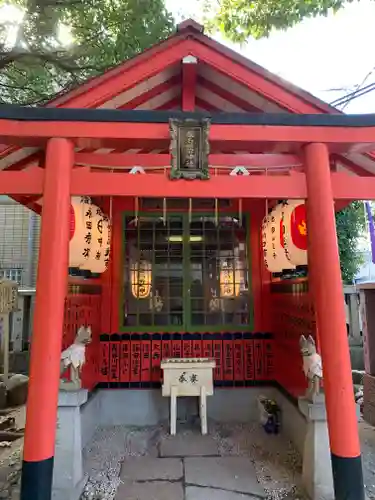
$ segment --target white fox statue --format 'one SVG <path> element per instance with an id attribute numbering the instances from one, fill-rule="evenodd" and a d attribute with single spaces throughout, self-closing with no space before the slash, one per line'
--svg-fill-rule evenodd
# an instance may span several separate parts
<path id="1" fill-rule="evenodd" d="M 314 339 L 310 336 L 306 339 L 303 335 L 300 338 L 300 348 L 303 359 L 303 370 L 305 375 L 308 380 L 308 387 L 306 395 L 309 399 L 314 399 L 314 396 L 318 396 L 320 392 L 320 382 L 323 377 L 322 363 L 321 356 L 316 351 L 316 347 Z"/>
<path id="2" fill-rule="evenodd" d="M 86 360 L 85 355 L 86 347 L 91 341 L 92 332 L 91 330 L 91 326 L 86 327 L 82 325 L 78 330 L 73 344 L 63 351 L 61 355 L 60 366 L 60 376 L 68 369 L 70 369 L 70 375 L 71 381 L 60 380 L 60 389 L 67 390 L 77 390 L 81 388 L 81 376 L 82 368 Z"/>

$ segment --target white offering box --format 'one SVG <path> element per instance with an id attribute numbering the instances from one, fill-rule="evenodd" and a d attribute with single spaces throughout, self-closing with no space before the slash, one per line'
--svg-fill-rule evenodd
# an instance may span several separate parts
<path id="1" fill-rule="evenodd" d="M 176 434 L 177 409 L 177 397 L 182 396 L 192 396 L 200 398 L 200 408 L 201 430 L 202 434 L 207 434 L 207 409 L 206 396 L 213 396 L 213 371 L 215 367 L 215 360 L 207 358 L 169 358 L 162 360 L 161 365 L 164 376 L 163 378 L 162 395 L 171 398 L 170 427 L 172 436 Z"/>

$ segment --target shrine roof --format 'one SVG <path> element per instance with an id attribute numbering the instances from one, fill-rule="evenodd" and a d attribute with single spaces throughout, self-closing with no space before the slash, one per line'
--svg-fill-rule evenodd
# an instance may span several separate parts
<path id="1" fill-rule="evenodd" d="M 195 90 L 195 109 L 197 113 L 211 116 L 213 123 L 240 123 L 264 125 L 281 125 L 359 127 L 374 126 L 375 120 L 374 115 L 345 115 L 336 109 L 214 40 L 204 34 L 202 26 L 190 19 L 180 24 L 172 36 L 131 59 L 97 77 L 91 79 L 77 88 L 59 96 L 42 108 L 23 108 L 3 105 L 0 109 L 0 119 L 26 120 L 83 121 L 124 121 L 124 111 L 127 121 L 167 121 L 171 115 L 177 116 L 182 108 L 183 76 L 183 67 L 192 64 L 196 67 Z M 0 169 L 21 169 L 42 162 L 42 149 L 38 147 L 0 145 Z M 351 152 L 340 156 L 339 169 L 362 175 L 375 174 L 375 161 L 373 155 Z M 162 151 L 155 149 L 119 149 L 105 148 L 90 150 L 101 153 L 148 152 L 157 153 Z"/>
<path id="2" fill-rule="evenodd" d="M 171 118 L 199 120 L 204 117 L 209 117 L 211 123 L 219 125 L 256 125 L 302 127 L 347 127 L 354 128 L 375 127 L 375 114 L 354 114 L 350 115 L 340 114 L 331 115 L 327 114 L 299 114 L 277 113 L 242 113 L 238 112 L 218 113 L 211 113 L 202 111 L 196 112 L 187 112 L 176 110 L 167 111 L 161 110 L 143 110 L 60 108 L 23 108 L 19 106 L 5 105 L 0 108 L 0 120 L 13 120 L 31 122 L 45 121 L 64 122 L 74 122 L 153 123 L 168 123 Z"/>

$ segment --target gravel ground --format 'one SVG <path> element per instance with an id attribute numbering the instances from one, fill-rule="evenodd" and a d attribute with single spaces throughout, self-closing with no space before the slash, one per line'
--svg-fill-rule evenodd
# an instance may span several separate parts
<path id="1" fill-rule="evenodd" d="M 268 436 L 259 425 L 220 425 L 210 424 L 210 432 L 214 438 L 218 442 L 220 455 L 224 456 L 233 455 L 250 457 L 254 462 L 259 480 L 267 492 L 269 500 L 306 500 L 300 489 L 301 471 L 301 461 L 290 442 L 286 441 L 282 436 Z M 85 470 L 89 477 L 85 490 L 82 496 L 82 500 L 113 500 L 119 483 L 119 475 L 121 463 L 126 456 L 158 456 L 158 452 L 160 440 L 168 431 L 167 427 L 133 428 L 118 426 L 98 430 L 91 445 L 84 452 Z M 190 433 L 193 431 L 181 429 L 179 433 Z"/>
<path id="2" fill-rule="evenodd" d="M 257 425 L 218 425 L 210 424 L 210 432 L 218 442 L 221 455 L 248 455 L 254 462 L 259 480 L 269 494 L 269 500 L 306 500 L 301 491 L 301 460 L 291 444 L 281 436 L 269 436 Z M 99 429 L 96 433 L 93 442 L 84 450 L 85 470 L 89 477 L 86 489 L 82 496 L 82 500 L 113 500 L 119 483 L 119 472 L 122 461 L 128 456 L 158 456 L 160 439 L 169 432 L 167 427 L 133 428 L 119 426 Z M 19 483 L 23 438 L 13 443 L 10 449 L 0 449 L 0 498 L 19 500 Z M 359 425 L 366 492 L 369 500 L 375 500 L 375 428 L 362 421 Z M 15 415 L 20 427 L 24 425 L 24 408 L 19 408 Z M 192 431 L 182 431 L 188 433 Z"/>

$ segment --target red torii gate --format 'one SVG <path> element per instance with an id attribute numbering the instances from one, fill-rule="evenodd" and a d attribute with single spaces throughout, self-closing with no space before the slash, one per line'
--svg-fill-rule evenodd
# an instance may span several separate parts
<path id="1" fill-rule="evenodd" d="M 61 340 L 58 326 L 62 324 L 64 302 L 67 284 L 69 209 L 72 194 L 130 196 L 261 198 L 273 199 L 290 198 L 307 198 L 308 212 L 310 269 L 317 315 L 317 323 L 325 371 L 325 387 L 331 447 L 337 498 L 360 499 L 363 486 L 357 423 L 353 396 L 350 364 L 334 216 L 334 199 L 375 198 L 375 178 L 357 177 L 330 172 L 329 151 L 372 150 L 375 146 L 375 116 L 362 118 L 364 122 L 373 122 L 374 126 L 349 126 L 354 121 L 360 123 L 361 118 L 324 116 L 326 121 L 340 122 L 339 126 L 304 126 L 302 121 L 311 122 L 312 117 L 299 115 L 299 126 L 229 124 L 212 126 L 211 140 L 236 142 L 236 147 L 243 150 L 260 143 L 282 144 L 289 154 L 302 151 L 304 172 L 290 175 L 228 177 L 220 176 L 199 184 L 189 181 L 171 181 L 165 175 L 151 174 L 146 179 L 142 176 L 125 176 L 120 173 L 97 173 L 74 168 L 75 159 L 74 146 L 82 144 L 82 128 L 78 122 L 50 121 L 36 122 L 32 120 L 33 110 L 24 109 L 24 122 L 4 118 L 0 122 L 0 136 L 2 141 L 32 143 L 46 146 L 45 170 L 37 168 L 26 171 L 0 173 L 1 193 L 13 195 L 43 195 L 43 211 L 37 291 L 30 373 L 30 382 L 24 457 L 22 500 L 32 499 L 27 489 L 33 481 L 33 500 L 48 498 L 44 492 L 50 488 L 52 474 Z M 100 140 L 101 146 L 120 138 L 134 138 L 167 142 L 167 126 L 163 124 L 141 123 L 136 127 L 127 122 L 128 112 L 119 112 L 123 123 L 95 121 L 84 128 L 85 141 Z M 100 117 L 100 111 L 95 111 L 96 116 Z"/>

